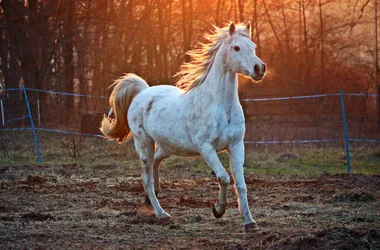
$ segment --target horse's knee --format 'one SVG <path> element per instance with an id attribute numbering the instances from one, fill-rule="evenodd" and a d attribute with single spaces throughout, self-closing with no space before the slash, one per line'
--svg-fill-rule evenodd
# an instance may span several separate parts
<path id="1" fill-rule="evenodd" d="M 152 159 L 149 157 L 143 157 L 145 158 L 141 158 L 141 163 L 144 169 L 145 168 L 151 168 L 153 163 L 153 159 Z"/>
<path id="2" fill-rule="evenodd" d="M 238 194 L 246 193 L 247 192 L 247 188 L 245 183 L 243 184 L 235 184 L 235 189 Z"/>
<path id="3" fill-rule="evenodd" d="M 153 177 L 148 165 L 143 164 L 141 171 L 141 178 L 144 185 L 145 186 L 151 186 L 149 185 L 153 183 Z"/>
<path id="4" fill-rule="evenodd" d="M 227 185 L 230 183 L 230 176 L 229 178 L 228 174 L 224 174 L 226 175 L 219 176 L 218 179 L 219 182 L 222 186 L 222 184 Z"/>

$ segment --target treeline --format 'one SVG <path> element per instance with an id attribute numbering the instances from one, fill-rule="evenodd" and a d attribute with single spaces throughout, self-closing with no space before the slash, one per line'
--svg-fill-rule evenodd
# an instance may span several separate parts
<path id="1" fill-rule="evenodd" d="M 260 93 L 248 92 L 252 96 L 265 94 L 266 96 L 336 92 L 339 88 L 347 91 L 367 93 L 375 91 L 378 72 L 376 38 L 377 21 L 374 1 L 364 0 L 224 0 L 31 0 L 0 0 L 0 80 L 4 88 L 12 88 L 22 85 L 34 88 L 99 95 L 108 95 L 107 87 L 124 72 L 132 72 L 140 75 L 147 80 L 150 85 L 163 84 L 172 84 L 177 80 L 171 77 L 176 73 L 183 62 L 190 60 L 184 53 L 196 46 L 198 41 L 202 41 L 203 34 L 210 31 L 212 24 L 223 25 L 230 21 L 239 22 L 252 22 L 252 38 L 258 45 L 257 53 L 268 65 L 269 73 L 263 84 L 268 88 Z M 66 108 L 88 108 L 88 99 L 81 99 L 78 103 L 73 98 L 65 101 Z M 105 103 L 97 103 L 95 108 L 101 110 Z M 15 99 L 20 93 L 9 92 Z"/>

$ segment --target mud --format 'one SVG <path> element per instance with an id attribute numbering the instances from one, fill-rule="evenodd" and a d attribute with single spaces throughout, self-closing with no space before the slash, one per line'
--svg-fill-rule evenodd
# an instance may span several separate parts
<path id="1" fill-rule="evenodd" d="M 260 231 L 250 234 L 245 233 L 243 222 L 237 210 L 237 204 L 232 184 L 229 188 L 229 204 L 226 214 L 220 219 L 213 218 L 212 207 L 217 197 L 218 187 L 215 177 L 207 170 L 195 170 L 177 167 L 167 167 L 161 170 L 161 192 L 158 196 L 162 206 L 173 218 L 169 221 L 160 221 L 155 218 L 149 206 L 143 204 L 144 198 L 143 190 L 138 169 L 112 165 L 86 166 L 76 164 L 56 166 L 6 166 L 0 168 L 0 249 L 170 249 L 380 249 L 380 176 L 350 175 L 326 175 L 311 177 L 246 174 L 249 203 L 254 217 L 260 227 Z"/>

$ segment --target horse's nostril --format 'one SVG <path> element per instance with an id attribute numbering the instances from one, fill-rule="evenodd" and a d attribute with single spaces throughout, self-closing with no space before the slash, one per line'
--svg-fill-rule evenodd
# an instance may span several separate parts
<path id="1" fill-rule="evenodd" d="M 257 75 L 261 74 L 260 73 L 260 68 L 258 64 L 255 64 L 254 67 L 254 73 Z"/>
<path id="2" fill-rule="evenodd" d="M 267 72 L 266 71 L 266 64 L 263 64 L 263 73 Z"/>

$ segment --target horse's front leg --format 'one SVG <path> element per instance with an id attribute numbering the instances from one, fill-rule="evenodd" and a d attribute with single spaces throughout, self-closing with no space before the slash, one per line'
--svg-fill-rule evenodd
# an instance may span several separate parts
<path id="1" fill-rule="evenodd" d="M 227 149 L 230 156 L 230 169 L 233 174 L 235 191 L 238 198 L 239 210 L 243 218 L 245 225 L 245 229 L 248 233 L 248 231 L 257 231 L 258 229 L 256 222 L 252 218 L 250 210 L 248 205 L 247 194 L 247 189 L 244 176 L 244 171 L 243 167 L 244 161 L 244 145 L 242 140 L 237 143 L 229 145 Z"/>
<path id="2" fill-rule="evenodd" d="M 230 178 L 228 174 L 222 165 L 217 154 L 215 148 L 211 144 L 207 143 L 203 143 L 200 149 L 200 153 L 203 158 L 212 169 L 216 176 L 219 182 L 219 194 L 218 199 L 213 208 L 213 213 L 216 218 L 219 218 L 223 216 L 225 212 L 227 204 L 227 189 L 230 182 Z"/>

